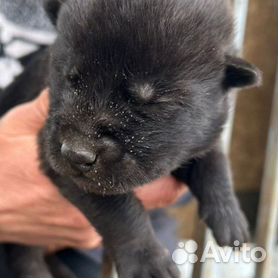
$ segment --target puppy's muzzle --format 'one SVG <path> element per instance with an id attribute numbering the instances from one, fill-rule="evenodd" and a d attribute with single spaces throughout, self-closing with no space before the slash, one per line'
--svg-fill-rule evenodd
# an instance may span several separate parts
<path id="1" fill-rule="evenodd" d="M 94 168 L 103 169 L 109 168 L 114 162 L 119 161 L 123 158 L 123 150 L 119 144 L 112 139 L 104 137 L 93 143 L 88 143 L 78 139 L 65 141 L 62 144 L 61 149 L 61 153 L 64 158 L 69 162 L 72 167 L 84 173 L 88 172 Z"/>

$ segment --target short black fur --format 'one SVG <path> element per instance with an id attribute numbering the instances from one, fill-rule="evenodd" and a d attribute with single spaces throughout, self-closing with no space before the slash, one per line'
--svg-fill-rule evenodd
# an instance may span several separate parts
<path id="1" fill-rule="evenodd" d="M 176 269 L 155 238 L 147 214 L 132 192 L 135 187 L 170 173 L 186 183 L 199 201 L 201 216 L 212 230 L 219 245 L 233 245 L 235 240 L 244 243 L 248 237 L 248 228 L 233 191 L 229 163 L 220 146 L 220 136 L 227 118 L 229 109 L 229 90 L 234 87 L 252 86 L 260 82 L 260 72 L 253 66 L 239 58 L 233 57 L 233 21 L 228 0 L 140 0 L 136 1 L 124 0 L 66 1 L 47 0 L 46 6 L 52 20 L 57 24 L 58 36 L 55 44 L 41 55 L 49 58 L 49 73 L 42 74 L 39 80 L 50 85 L 51 101 L 48 120 L 40 135 L 39 142 L 43 169 L 66 197 L 84 212 L 103 237 L 105 247 L 116 263 L 120 278 L 145 277 L 169 278 L 178 276 Z M 9 108 L 0 101 L 0 110 L 3 114 Z"/>

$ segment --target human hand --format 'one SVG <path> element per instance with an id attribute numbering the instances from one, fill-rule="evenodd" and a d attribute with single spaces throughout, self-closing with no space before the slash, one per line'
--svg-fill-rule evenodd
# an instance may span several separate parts
<path id="1" fill-rule="evenodd" d="M 135 192 L 137 196 L 147 210 L 162 208 L 169 206 L 176 203 L 189 189 L 181 182 L 180 182 L 171 176 L 166 176 L 168 177 L 163 177 L 149 184 L 143 186 L 136 189 Z"/>
<path id="2" fill-rule="evenodd" d="M 48 92 L 44 91 L 38 98 L 31 102 L 18 106 L 6 114 L 0 121 L 0 242 L 11 242 L 32 245 L 46 246 L 57 249 L 65 247 L 84 248 L 95 248 L 101 244 L 101 238 L 80 211 L 68 202 L 58 191 L 48 178 L 41 173 L 39 166 L 37 143 L 37 134 L 44 124 L 47 117 L 48 105 Z M 137 195 L 147 209 L 160 208 L 173 203 L 186 191 L 186 187 L 171 177 L 166 177 L 136 190 Z"/>
<path id="3" fill-rule="evenodd" d="M 48 246 L 58 248 L 63 247 L 94 248 L 100 244 L 101 239 L 82 214 L 64 198 L 60 194 L 47 177 L 42 174 L 39 168 L 37 145 L 37 134 L 42 127 L 47 116 L 48 104 L 48 94 L 45 90 L 35 101 L 16 107 L 6 114 L 0 121 L 0 242 L 8 242 L 21 243 L 31 245 Z"/>

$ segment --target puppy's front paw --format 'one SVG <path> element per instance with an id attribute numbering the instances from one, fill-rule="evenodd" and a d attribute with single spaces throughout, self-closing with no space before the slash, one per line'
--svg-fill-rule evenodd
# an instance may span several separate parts
<path id="1" fill-rule="evenodd" d="M 170 257 L 164 249 L 158 245 L 154 247 L 146 246 L 139 246 L 133 250 L 126 250 L 122 252 L 117 254 L 116 261 L 117 269 L 119 278 L 136 278 L 140 277 L 145 278 L 176 278 L 180 277 L 179 272 L 176 266 L 173 262 Z"/>
<path id="2" fill-rule="evenodd" d="M 247 221 L 240 208 L 237 202 L 234 200 L 223 204 L 203 206 L 200 209 L 200 214 L 202 218 L 211 229 L 216 240 L 219 246 L 229 246 L 233 247 L 241 245 L 249 240 L 249 232 L 248 225 Z"/>

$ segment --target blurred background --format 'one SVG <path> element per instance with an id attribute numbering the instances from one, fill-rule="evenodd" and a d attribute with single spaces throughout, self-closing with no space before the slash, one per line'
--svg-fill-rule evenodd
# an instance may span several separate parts
<path id="1" fill-rule="evenodd" d="M 248 245 L 251 250 L 259 246 L 268 254 L 262 262 L 246 261 L 238 251 L 233 252 L 228 262 L 216 262 L 215 257 L 200 262 L 208 243 L 213 242 L 210 232 L 204 227 L 197 214 L 197 204 L 193 199 L 182 205 L 169 209 L 167 213 L 177 219 L 179 223 L 179 229 L 178 236 L 180 241 L 173 255 L 173 260 L 177 262 L 183 274 L 183 278 L 187 277 L 226 278 L 232 277 L 239 278 L 278 278 L 278 272 L 278 146 L 278 84 L 277 61 L 277 2 L 273 0 L 233 0 L 234 6 L 237 35 L 235 40 L 239 55 L 243 56 L 250 62 L 258 66 L 263 73 L 263 85 L 258 88 L 247 90 L 239 95 L 235 94 L 235 107 L 231 114 L 230 120 L 226 132 L 223 136 L 223 143 L 226 150 L 230 155 L 234 175 L 235 187 L 243 209 L 249 219 L 252 235 L 252 243 Z M 9 85 L 23 70 L 33 53 L 39 49 L 52 43 L 55 38 L 55 33 L 50 23 L 46 20 L 39 20 L 45 17 L 40 0 L 12 0 L 8 1 L 0 0 L 0 91 Z M 226 254 L 229 254 L 229 249 L 225 249 Z M 19 8 L 24 6 L 24 10 Z M 16 16 L 13 11 L 17 11 Z"/>

